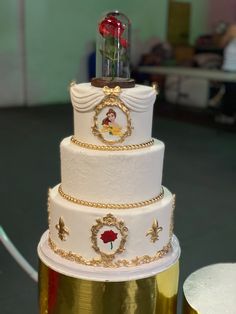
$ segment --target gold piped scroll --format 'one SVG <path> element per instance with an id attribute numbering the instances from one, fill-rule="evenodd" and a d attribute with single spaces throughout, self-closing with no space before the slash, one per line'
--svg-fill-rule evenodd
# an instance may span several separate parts
<path id="1" fill-rule="evenodd" d="M 174 193 L 172 200 L 172 209 L 170 223 L 169 236 L 170 241 L 173 235 L 174 225 L 174 212 L 176 204 L 176 196 Z"/>
<path id="2" fill-rule="evenodd" d="M 50 196 L 51 188 L 48 188 L 47 202 L 47 206 L 48 220 L 48 226 L 50 227 L 51 220 L 51 216 L 50 201 Z"/>
<path id="3" fill-rule="evenodd" d="M 177 294 L 178 288 L 179 266 L 178 262 L 174 263 L 170 268 L 156 275 L 143 279 L 119 282 L 103 282 L 79 279 L 60 274 L 47 266 L 40 260 L 39 263 L 39 314 L 63 314 L 67 313 L 74 314 L 130 314 L 177 314 Z"/>

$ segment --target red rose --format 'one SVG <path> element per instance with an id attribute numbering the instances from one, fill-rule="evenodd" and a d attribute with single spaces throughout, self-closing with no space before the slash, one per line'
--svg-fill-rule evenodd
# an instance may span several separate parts
<path id="1" fill-rule="evenodd" d="M 122 38 L 120 38 L 120 43 L 122 47 L 127 48 L 128 46 L 128 41 L 126 39 Z"/>
<path id="2" fill-rule="evenodd" d="M 102 242 L 106 243 L 111 242 L 117 239 L 117 234 L 119 233 L 116 233 L 111 230 L 107 231 L 104 231 L 103 234 L 102 233 L 100 238 L 104 241 Z"/>
<path id="3" fill-rule="evenodd" d="M 99 30 L 100 34 L 104 37 L 110 36 L 114 37 L 119 38 L 121 37 L 124 31 L 124 27 L 120 21 L 113 16 L 112 15 L 107 17 L 99 24 Z"/>

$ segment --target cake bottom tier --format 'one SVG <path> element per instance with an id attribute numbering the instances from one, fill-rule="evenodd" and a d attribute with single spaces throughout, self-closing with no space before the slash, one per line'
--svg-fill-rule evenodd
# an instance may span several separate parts
<path id="1" fill-rule="evenodd" d="M 55 253 L 68 260 L 81 264 L 89 266 L 99 266 L 112 268 L 121 267 L 134 267 L 139 265 L 146 264 L 156 261 L 167 254 L 171 249 L 171 240 L 173 233 L 173 213 L 175 202 L 175 197 L 164 187 L 164 195 L 159 201 L 147 206 L 123 209 L 98 208 L 80 205 L 63 198 L 58 191 L 59 185 L 49 191 L 49 246 Z"/>

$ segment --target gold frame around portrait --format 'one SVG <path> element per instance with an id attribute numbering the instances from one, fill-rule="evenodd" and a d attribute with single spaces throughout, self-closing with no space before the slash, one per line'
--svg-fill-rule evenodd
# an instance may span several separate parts
<path id="1" fill-rule="evenodd" d="M 113 95 L 108 95 L 95 107 L 94 124 L 92 128 L 92 133 L 100 139 L 103 143 L 111 145 L 114 144 L 118 143 L 122 143 L 125 139 L 127 137 L 131 135 L 132 131 L 131 119 L 129 110 L 121 100 L 117 96 Z M 127 129 L 121 137 L 117 140 L 109 140 L 105 139 L 102 133 L 100 132 L 98 124 L 98 117 L 101 112 L 104 108 L 109 106 L 110 107 L 116 107 L 120 109 L 125 115 L 127 120 Z"/>
<path id="2" fill-rule="evenodd" d="M 99 254 L 101 255 L 102 260 L 109 262 L 113 260 L 114 259 L 116 254 L 122 253 L 125 249 L 126 237 L 127 239 L 128 233 L 128 228 L 127 228 L 122 220 L 118 220 L 116 217 L 111 214 L 107 214 L 104 218 L 99 218 L 95 221 L 97 222 L 96 224 L 92 226 L 91 230 L 92 234 L 91 238 L 92 242 L 92 246 L 95 251 Z M 102 252 L 99 247 L 97 241 L 97 236 L 100 229 L 105 226 L 114 227 L 119 231 L 121 238 L 120 243 L 118 247 L 113 253 L 109 254 Z"/>

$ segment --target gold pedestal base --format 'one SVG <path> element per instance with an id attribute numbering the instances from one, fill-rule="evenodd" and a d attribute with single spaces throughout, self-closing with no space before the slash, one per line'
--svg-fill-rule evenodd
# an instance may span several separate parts
<path id="1" fill-rule="evenodd" d="M 179 268 L 179 261 L 175 262 L 172 266 L 157 275 L 144 279 L 135 280 L 120 282 L 109 282 L 93 281 L 69 277 L 53 270 L 47 266 L 40 260 L 39 263 L 39 300 L 40 314 L 176 314 Z"/>

